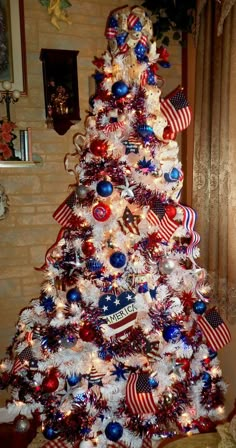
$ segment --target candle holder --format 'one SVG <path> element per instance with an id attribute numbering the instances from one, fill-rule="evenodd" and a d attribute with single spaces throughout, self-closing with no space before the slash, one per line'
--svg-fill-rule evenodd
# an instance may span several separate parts
<path id="1" fill-rule="evenodd" d="M 17 90 L 10 91 L 12 86 L 11 82 L 7 81 L 5 81 L 2 83 L 2 87 L 5 92 L 1 92 L 0 103 L 4 103 L 5 102 L 6 107 L 6 111 L 7 121 L 11 122 L 10 113 L 10 104 L 18 102 L 18 101 L 20 97 L 20 92 Z"/>

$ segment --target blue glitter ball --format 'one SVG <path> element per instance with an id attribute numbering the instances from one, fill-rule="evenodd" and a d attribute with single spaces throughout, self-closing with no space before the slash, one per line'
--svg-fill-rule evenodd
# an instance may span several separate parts
<path id="1" fill-rule="evenodd" d="M 44 431 L 43 429 L 43 434 L 46 439 L 49 440 L 55 440 L 58 436 L 58 431 L 54 430 L 51 426 L 45 426 Z"/>
<path id="2" fill-rule="evenodd" d="M 178 325 L 168 325 L 170 326 L 166 326 L 163 331 L 163 337 L 166 342 L 175 342 L 179 341 L 180 337 L 181 337 L 181 333 L 180 328 Z"/>
<path id="3" fill-rule="evenodd" d="M 217 352 L 213 350 L 210 348 L 209 349 L 209 355 L 210 359 L 213 359 L 217 357 Z"/>
<path id="4" fill-rule="evenodd" d="M 98 260 L 95 258 L 91 258 L 87 261 L 86 265 L 87 269 L 92 272 L 96 272 L 101 270 L 102 268 L 102 263 Z"/>
<path id="5" fill-rule="evenodd" d="M 180 176 L 180 173 L 178 169 L 177 168 L 173 168 L 169 174 L 171 179 L 174 180 L 178 180 Z"/>
<path id="6" fill-rule="evenodd" d="M 75 373 L 67 377 L 68 384 L 71 386 L 75 386 L 76 384 L 80 382 L 82 377 L 81 374 L 75 374 Z"/>
<path id="7" fill-rule="evenodd" d="M 51 312 L 53 311 L 55 307 L 55 303 L 54 302 L 53 297 L 49 296 L 43 296 L 41 299 L 40 303 L 43 307 L 46 312 Z"/>
<path id="8" fill-rule="evenodd" d="M 211 386 L 211 375 L 207 372 L 203 372 L 202 374 L 202 378 L 204 385 L 203 387 L 206 389 L 206 388 L 210 388 Z"/>
<path id="9" fill-rule="evenodd" d="M 111 422 L 106 426 L 105 431 L 106 437 L 110 440 L 114 442 L 118 441 L 122 436 L 123 434 L 123 428 L 120 423 L 116 422 Z"/>
<path id="10" fill-rule="evenodd" d="M 79 290 L 77 289 L 79 288 L 73 288 L 69 290 L 68 289 L 66 296 L 68 302 L 71 303 L 76 303 L 80 301 L 81 299 L 81 294 Z"/>
<path id="11" fill-rule="evenodd" d="M 126 96 L 128 94 L 129 90 L 129 88 L 125 82 L 121 81 L 116 81 L 112 86 L 112 91 L 113 95 L 117 98 L 121 98 Z"/>
<path id="12" fill-rule="evenodd" d="M 124 266 L 125 266 L 126 262 L 126 256 L 122 252 L 116 251 L 118 252 L 114 252 L 110 257 L 110 264 L 115 268 L 120 268 Z"/>
<path id="13" fill-rule="evenodd" d="M 111 182 L 104 180 L 100 181 L 99 181 L 97 185 L 96 190 L 99 195 L 103 197 L 107 197 L 111 195 L 113 191 L 113 186 Z"/>
<path id="14" fill-rule="evenodd" d="M 193 310 L 196 314 L 200 314 L 200 315 L 204 313 L 206 310 L 206 303 L 200 300 L 196 301 L 193 305 Z"/>

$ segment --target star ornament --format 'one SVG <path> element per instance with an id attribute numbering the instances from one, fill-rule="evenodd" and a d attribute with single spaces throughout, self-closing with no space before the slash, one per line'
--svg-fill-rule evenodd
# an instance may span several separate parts
<path id="1" fill-rule="evenodd" d="M 125 178 L 125 185 L 121 185 L 116 187 L 121 190 L 121 197 L 124 198 L 127 196 L 131 198 L 134 198 L 134 195 L 133 190 L 137 187 L 136 185 L 130 186 L 127 178 Z"/>
<path id="2" fill-rule="evenodd" d="M 114 369 L 111 374 L 112 375 L 116 376 L 115 382 L 116 381 L 120 381 L 120 379 L 122 379 L 126 380 L 126 378 L 125 374 L 129 372 L 129 369 L 125 368 L 125 366 L 121 363 L 117 364 L 119 365 L 114 365 Z"/>

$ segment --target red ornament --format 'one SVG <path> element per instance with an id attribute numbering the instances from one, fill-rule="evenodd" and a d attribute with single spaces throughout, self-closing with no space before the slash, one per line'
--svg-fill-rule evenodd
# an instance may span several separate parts
<path id="1" fill-rule="evenodd" d="M 80 328 L 79 333 L 79 335 L 82 340 L 86 342 L 92 342 L 95 338 L 95 332 L 91 325 L 89 324 L 85 324 Z"/>
<path id="2" fill-rule="evenodd" d="M 172 130 L 170 126 L 166 126 L 163 132 L 163 138 L 166 140 L 175 140 L 176 136 L 176 133 Z"/>
<path id="3" fill-rule="evenodd" d="M 42 387 L 43 391 L 47 393 L 50 393 L 55 392 L 59 385 L 59 381 L 56 374 L 55 373 L 51 373 L 46 377 L 45 377 L 42 383 Z"/>
<path id="4" fill-rule="evenodd" d="M 106 204 L 102 202 L 100 202 L 96 205 L 95 205 L 92 212 L 95 219 L 100 222 L 104 222 L 104 221 L 108 220 L 111 215 L 111 211 L 110 207 Z"/>
<path id="5" fill-rule="evenodd" d="M 108 143 L 104 140 L 99 139 L 95 139 L 91 142 L 90 147 L 90 152 L 94 155 L 98 157 L 104 157 L 107 153 L 108 147 Z"/>
<path id="6" fill-rule="evenodd" d="M 92 242 L 88 240 L 83 242 L 81 247 L 83 252 L 85 256 L 90 257 L 95 253 L 95 248 Z"/>
<path id="7" fill-rule="evenodd" d="M 181 359 L 176 359 L 176 362 L 181 366 L 182 370 L 184 370 L 186 372 L 188 371 L 190 367 L 190 363 L 189 359 L 185 358 L 179 358 Z"/>
<path id="8" fill-rule="evenodd" d="M 170 204 L 166 206 L 165 205 L 165 209 L 167 216 L 171 219 L 173 219 L 176 215 L 176 207 L 174 205 Z"/>

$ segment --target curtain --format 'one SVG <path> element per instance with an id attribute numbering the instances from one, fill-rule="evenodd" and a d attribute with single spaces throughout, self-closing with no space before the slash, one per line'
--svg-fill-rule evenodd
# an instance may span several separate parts
<path id="1" fill-rule="evenodd" d="M 236 323 L 236 9 L 235 0 L 227 0 L 219 2 L 211 0 L 206 1 L 200 0 L 197 18 L 196 80 L 194 142 L 193 181 L 193 206 L 199 213 L 197 225 L 197 230 L 201 236 L 200 248 L 201 252 L 200 265 L 206 268 L 209 274 L 209 281 L 212 286 L 212 294 L 213 300 L 223 314 L 232 324 Z"/>

